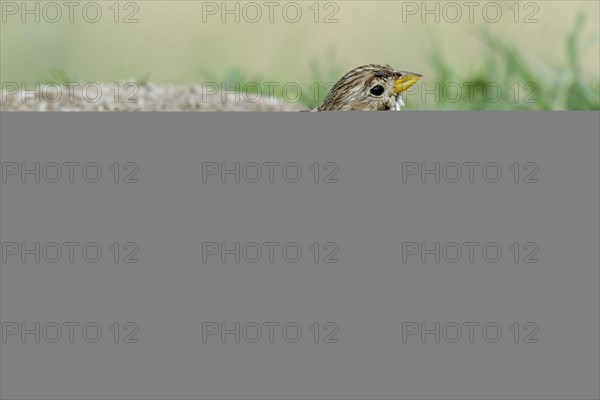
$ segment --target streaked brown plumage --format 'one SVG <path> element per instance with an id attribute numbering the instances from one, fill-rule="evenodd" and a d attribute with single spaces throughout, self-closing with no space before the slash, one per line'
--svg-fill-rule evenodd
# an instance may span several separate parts
<path id="1" fill-rule="evenodd" d="M 402 93 L 416 82 L 423 75 L 415 73 L 395 70 L 388 65 L 369 64 L 358 67 L 344 75 L 332 88 L 326 97 L 322 105 L 318 107 L 316 111 L 354 110 L 367 111 L 399 110 L 403 106 Z"/>

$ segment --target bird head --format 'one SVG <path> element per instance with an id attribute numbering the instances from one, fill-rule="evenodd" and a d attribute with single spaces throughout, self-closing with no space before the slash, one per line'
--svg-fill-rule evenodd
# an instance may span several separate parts
<path id="1" fill-rule="evenodd" d="M 350 110 L 376 111 L 391 110 L 399 110 L 403 106 L 402 93 L 416 83 L 422 76 L 421 74 L 403 71 L 396 71 L 388 65 L 369 64 L 357 68 L 344 75 L 332 88 L 326 97 L 322 105 L 318 107 L 318 111 Z"/>

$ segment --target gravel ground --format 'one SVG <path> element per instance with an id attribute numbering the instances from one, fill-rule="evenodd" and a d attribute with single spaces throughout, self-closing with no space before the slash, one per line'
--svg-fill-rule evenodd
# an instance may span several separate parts
<path id="1" fill-rule="evenodd" d="M 87 92 L 83 90 L 84 85 L 74 86 L 39 85 L 37 90 L 32 90 L 34 86 L 27 86 L 27 92 L 4 85 L 6 90 L 1 93 L 0 111 L 6 111 L 298 111 L 305 110 L 306 106 L 300 103 L 293 103 L 278 99 L 269 99 L 267 95 L 226 93 L 206 94 L 200 86 L 178 86 L 148 83 L 142 84 L 127 82 L 119 82 L 110 84 L 96 84 L 88 85 Z"/>

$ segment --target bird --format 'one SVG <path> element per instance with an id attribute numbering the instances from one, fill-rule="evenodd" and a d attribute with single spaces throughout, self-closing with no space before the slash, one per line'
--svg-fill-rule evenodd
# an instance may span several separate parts
<path id="1" fill-rule="evenodd" d="M 356 68 L 348 72 L 337 81 L 326 96 L 322 104 L 313 111 L 381 111 L 392 110 L 399 111 L 405 104 L 402 98 L 402 93 L 416 83 L 423 75 L 418 73 L 395 70 L 387 64 L 368 64 Z"/>

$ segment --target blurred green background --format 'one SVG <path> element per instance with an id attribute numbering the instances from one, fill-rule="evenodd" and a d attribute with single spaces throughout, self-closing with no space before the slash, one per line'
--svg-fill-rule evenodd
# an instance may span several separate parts
<path id="1" fill-rule="evenodd" d="M 57 15 L 51 8 L 43 12 L 44 2 L 26 2 L 29 9 L 40 6 L 40 22 L 34 21 L 35 15 L 27 15 L 22 23 L 22 2 L 2 2 L 2 18 L 0 46 L 0 82 L 111 82 L 123 80 L 184 85 L 208 82 L 225 83 L 230 89 L 248 82 L 280 82 L 274 94 L 285 97 L 280 90 L 285 83 L 296 82 L 303 88 L 299 101 L 309 106 L 317 105 L 326 94 L 329 85 L 355 66 L 370 63 L 387 63 L 398 69 L 422 73 L 426 76 L 406 95 L 407 109 L 555 109 L 600 110 L 600 1 L 500 1 L 502 16 L 494 23 L 485 20 L 496 18 L 495 6 L 482 12 L 491 2 L 483 1 L 475 8 L 470 22 L 469 10 L 462 1 L 457 2 L 463 15 L 457 19 L 456 8 L 443 8 L 448 2 L 358 1 L 296 1 L 303 15 L 296 17 L 297 6 L 287 6 L 288 1 L 276 2 L 271 23 L 264 1 L 255 1 L 263 15 L 257 20 L 256 6 L 246 6 L 250 2 L 156 1 L 97 1 L 103 14 L 96 23 L 86 22 L 82 15 L 83 2 L 74 10 L 74 22 L 68 22 L 67 8 L 62 7 L 63 17 L 55 23 L 48 22 Z M 423 7 L 439 10 L 439 23 L 435 14 L 423 14 Z M 239 23 L 235 14 L 223 14 L 224 7 L 232 11 L 238 6 Z M 87 16 L 95 17 L 95 8 L 89 8 Z"/>

